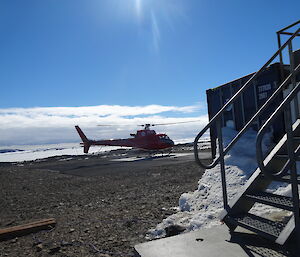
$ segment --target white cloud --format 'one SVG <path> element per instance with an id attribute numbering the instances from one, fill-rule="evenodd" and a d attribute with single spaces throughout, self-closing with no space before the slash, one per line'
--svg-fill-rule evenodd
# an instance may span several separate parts
<path id="1" fill-rule="evenodd" d="M 116 138 L 127 137 L 140 127 L 136 125 L 148 123 L 169 123 L 189 121 L 198 121 L 198 122 L 164 126 L 159 126 L 156 128 L 157 132 L 165 132 L 175 140 L 193 138 L 201 129 L 207 121 L 207 115 L 200 115 L 201 105 L 183 106 L 185 107 L 155 105 L 139 106 L 99 105 L 101 106 L 69 107 L 46 107 L 24 108 L 12 108 L 0 109 L 0 130 L 1 136 L 0 141 L 0 145 L 54 143 L 63 142 L 80 141 L 73 125 L 80 125 L 89 138 Z M 98 124 L 106 124 L 117 125 L 114 127 L 97 127 Z"/>
<path id="2" fill-rule="evenodd" d="M 110 115 L 127 116 L 131 116 L 151 114 L 161 113 L 162 112 L 175 111 L 187 113 L 197 111 L 202 106 L 196 105 L 182 107 L 170 106 L 153 105 L 141 106 L 131 106 L 109 105 L 100 105 L 98 106 L 72 107 L 46 107 L 24 108 L 14 108 L 0 109 L 0 115 L 5 114 L 22 114 L 30 116 L 34 116 L 40 114 L 52 115 L 63 116 L 72 115 L 80 117 L 81 116 L 89 115 L 105 116 Z"/>

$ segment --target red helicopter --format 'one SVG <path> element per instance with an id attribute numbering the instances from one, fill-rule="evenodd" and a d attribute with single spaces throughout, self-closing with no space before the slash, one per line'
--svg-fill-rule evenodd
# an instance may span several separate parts
<path id="1" fill-rule="evenodd" d="M 84 148 L 84 153 L 88 153 L 89 149 L 91 145 L 121 146 L 138 148 L 146 150 L 160 150 L 172 147 L 174 146 L 174 142 L 165 134 L 158 134 L 153 130 L 150 129 L 150 126 L 154 126 L 155 124 L 146 124 L 144 125 L 139 125 L 145 128 L 141 130 L 138 130 L 136 134 L 130 134 L 132 138 L 123 139 L 101 140 L 91 140 L 87 138 L 83 132 L 79 127 L 80 126 L 75 126 L 78 133 L 82 140 L 81 144 Z M 157 126 L 161 124 L 156 124 Z"/>

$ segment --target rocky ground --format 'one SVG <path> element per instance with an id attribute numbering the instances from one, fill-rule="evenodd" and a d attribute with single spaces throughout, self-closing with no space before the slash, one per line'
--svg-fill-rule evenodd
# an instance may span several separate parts
<path id="1" fill-rule="evenodd" d="M 136 153 L 131 154 L 135 161 L 121 161 L 116 159 L 128 158 L 128 153 L 116 152 L 109 155 L 82 157 L 56 157 L 38 161 L 15 164 L 0 163 L 0 227 L 3 228 L 22 224 L 46 218 L 55 218 L 57 222 L 56 226 L 51 229 L 0 242 L 0 256 L 114 256 L 133 256 L 135 244 L 146 241 L 145 237 L 149 229 L 154 227 L 165 218 L 174 212 L 174 207 L 178 206 L 178 199 L 183 192 L 192 191 L 197 187 L 197 182 L 203 171 L 195 164 L 191 151 L 180 151 L 191 154 L 180 156 L 149 158 L 135 158 Z"/>

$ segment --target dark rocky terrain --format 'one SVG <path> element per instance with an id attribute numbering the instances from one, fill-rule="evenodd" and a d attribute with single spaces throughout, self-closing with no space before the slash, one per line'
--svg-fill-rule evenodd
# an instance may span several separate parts
<path id="1" fill-rule="evenodd" d="M 8 163 L 0 163 L 0 227 L 3 228 L 47 218 L 55 218 L 58 224 L 52 229 L 43 231 L 0 242 L 0 256 L 132 256 L 134 244 L 146 241 L 145 237 L 148 229 L 153 228 L 165 218 L 174 212 L 174 207 L 178 206 L 178 199 L 182 193 L 194 190 L 203 171 L 194 162 L 192 151 L 176 149 L 185 155 L 151 158 L 136 158 L 136 152 L 113 152 L 108 155 L 90 156 L 66 156 L 49 158 L 44 160 L 12 164 Z M 129 157 L 133 157 L 133 161 L 127 161 Z M 142 154 L 137 153 L 141 157 L 146 157 Z"/>

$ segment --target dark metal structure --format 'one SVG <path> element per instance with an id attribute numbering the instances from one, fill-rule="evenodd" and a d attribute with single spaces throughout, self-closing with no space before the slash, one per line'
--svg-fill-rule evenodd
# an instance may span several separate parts
<path id="1" fill-rule="evenodd" d="M 300 184 L 298 177 L 296 164 L 300 151 L 300 128 L 299 105 L 298 101 L 300 86 L 299 78 L 300 66 L 299 51 L 293 51 L 293 45 L 300 34 L 300 20 L 277 32 L 279 50 L 256 72 L 231 83 L 228 96 L 223 97 L 226 92 L 223 87 L 212 90 L 221 90 L 222 94 L 219 101 L 220 105 L 216 110 L 209 109 L 211 115 L 210 121 L 197 136 L 194 141 L 194 151 L 196 162 L 202 167 L 207 169 L 212 168 L 219 164 L 222 180 L 223 199 L 224 209 L 220 217 L 232 231 L 239 225 L 283 246 L 293 235 L 296 240 L 298 246 L 300 246 L 300 228 L 298 183 Z M 252 127 L 258 130 L 256 146 L 257 162 L 257 168 L 244 186 L 234 199 L 228 199 L 224 156 L 231 150 L 247 130 Z M 216 145 L 219 151 L 213 161 L 208 165 L 203 163 L 199 156 L 198 142 L 203 134 L 209 130 L 213 136 L 212 140 Z M 251 209 L 256 203 L 260 203 L 293 212 L 290 216 L 287 212 L 287 218 L 280 222 L 251 214 Z M 273 181 L 292 184 L 292 196 L 290 197 L 273 194 L 267 191 L 268 188 Z M 234 125 L 238 132 L 236 136 L 225 146 L 223 142 L 222 129 L 226 124 L 227 118 L 235 121 Z M 262 138 L 271 128 L 277 130 L 277 141 L 265 154 L 262 149 Z M 274 84 L 266 83 L 260 83 L 264 78 L 276 73 L 280 75 L 272 82 L 278 81 Z M 252 100 L 253 107 L 248 112 L 245 104 L 245 98 Z M 282 35 L 288 36 L 287 40 L 282 44 Z M 228 110 L 231 110 L 232 118 L 228 118 Z M 259 93 L 263 93 L 261 101 L 259 102 Z M 273 64 L 277 57 L 279 63 Z M 244 97 L 250 94 L 251 91 L 252 97 Z M 284 65 L 284 59 L 289 60 Z M 240 116 L 239 109 L 244 114 Z M 236 86 L 237 81 L 240 85 Z"/>
<path id="2" fill-rule="evenodd" d="M 266 68 L 262 73 L 258 75 L 256 79 L 252 81 L 251 85 L 245 90 L 242 96 L 227 108 L 224 111 L 221 118 L 221 126 L 224 127 L 228 125 L 227 123 L 231 123 L 230 125 L 237 131 L 241 130 L 253 115 L 274 92 L 281 82 L 281 67 L 280 63 L 275 63 Z M 254 73 L 248 75 L 212 89 L 207 90 L 208 115 L 211 120 L 217 113 L 227 102 L 254 74 Z M 280 94 L 270 105 L 267 111 L 260 116 L 251 126 L 254 130 L 258 131 L 261 126 L 264 122 L 276 108 L 282 100 L 282 95 Z M 277 122 L 272 125 L 274 140 L 277 141 L 281 138 L 284 132 L 284 128 L 283 115 L 279 115 Z M 217 131 L 216 125 L 212 125 L 210 129 L 210 136 L 213 153 L 214 157 L 216 153 Z M 288 67 L 284 65 L 284 74 L 288 74 Z"/>

